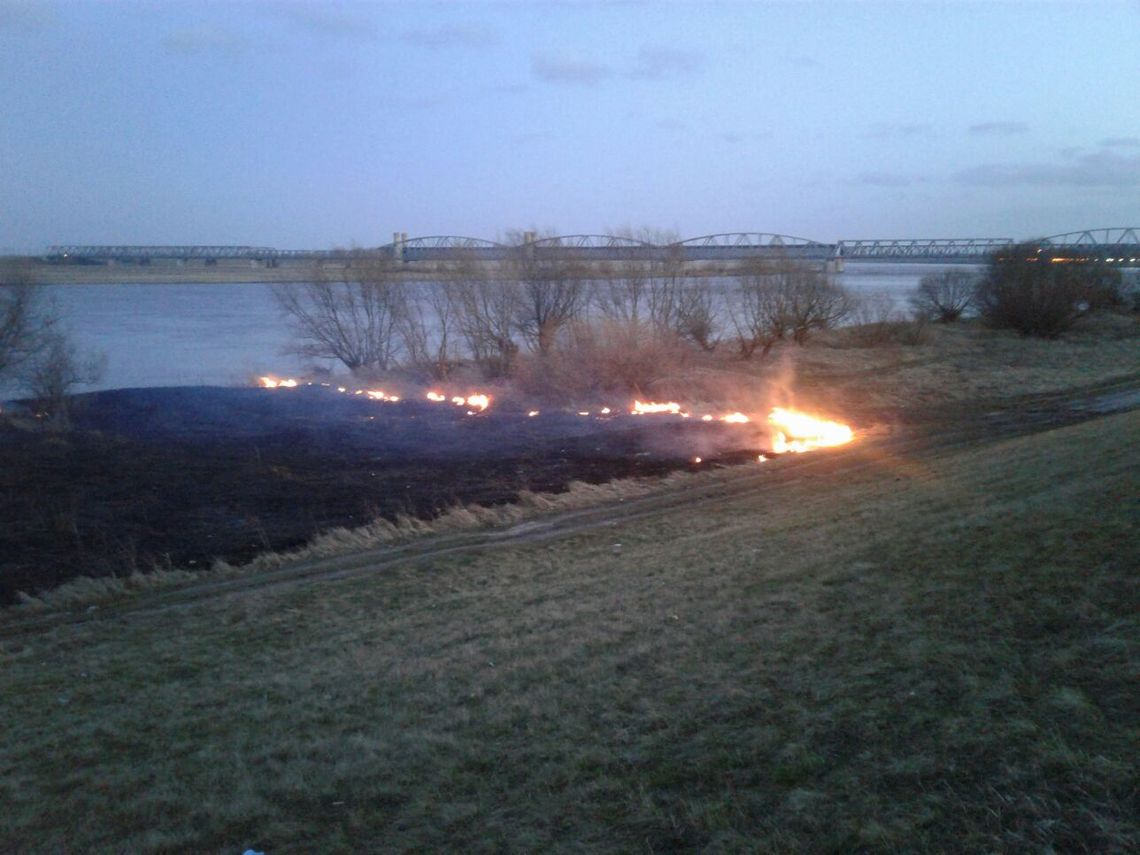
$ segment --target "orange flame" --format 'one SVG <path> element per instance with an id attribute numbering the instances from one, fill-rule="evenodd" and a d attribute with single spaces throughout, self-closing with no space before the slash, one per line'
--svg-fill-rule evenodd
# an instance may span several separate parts
<path id="1" fill-rule="evenodd" d="M 768 417 L 769 422 L 776 428 L 772 435 L 773 450 L 777 453 L 801 453 L 821 448 L 838 446 L 850 442 L 853 438 L 853 433 L 850 427 L 840 423 L 817 418 L 785 408 L 773 408 Z"/>
<path id="2" fill-rule="evenodd" d="M 651 402 L 642 402 L 636 399 L 631 410 L 631 414 L 637 415 L 654 414 L 669 414 L 676 415 L 681 414 L 681 404 L 674 402 L 661 403 Z"/>
<path id="3" fill-rule="evenodd" d="M 490 396 L 483 394 L 475 394 L 468 396 L 465 400 L 466 406 L 481 411 L 486 410 L 491 401 Z"/>
<path id="4" fill-rule="evenodd" d="M 270 376 L 263 376 L 258 379 L 262 387 L 270 389 L 279 388 L 293 388 L 298 386 L 298 381 L 292 378 L 284 379 L 280 379 Z"/>

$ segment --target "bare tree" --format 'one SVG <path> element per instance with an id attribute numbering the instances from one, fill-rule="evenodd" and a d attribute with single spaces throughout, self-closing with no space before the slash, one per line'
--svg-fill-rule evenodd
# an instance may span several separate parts
<path id="1" fill-rule="evenodd" d="M 550 352 L 559 331 L 573 321 L 579 318 L 588 304 L 589 290 L 589 278 L 582 265 L 576 262 L 562 247 L 550 246 L 535 247 L 532 243 L 516 243 L 507 263 L 509 275 L 519 283 L 519 301 L 516 322 L 521 334 L 534 350 L 544 355 Z"/>
<path id="2" fill-rule="evenodd" d="M 9 262 L 0 267 L 0 380 L 12 378 L 45 344 L 45 337 L 57 323 L 56 313 L 45 302 L 42 291 L 27 264 Z"/>
<path id="3" fill-rule="evenodd" d="M 775 342 L 790 335 L 795 342 L 802 345 L 807 339 L 811 331 L 832 328 L 848 317 L 855 307 L 855 302 L 847 291 L 835 283 L 821 270 L 808 263 L 785 258 L 749 260 L 738 269 L 741 277 L 737 298 L 737 315 L 734 319 L 737 326 L 738 342 L 743 355 L 749 356 L 760 346 L 766 355 Z"/>
<path id="4" fill-rule="evenodd" d="M 518 283 L 512 280 L 493 277 L 487 265 L 473 259 L 465 259 L 456 266 L 446 286 L 451 309 L 454 314 L 456 328 L 467 346 L 471 357 L 488 377 L 499 377 L 509 373 L 519 349 L 515 336 L 516 320 L 520 310 L 521 295 Z"/>
<path id="5" fill-rule="evenodd" d="M 54 329 L 44 335 L 42 345 L 30 359 L 27 369 L 25 383 L 40 410 L 47 415 L 52 425 L 58 428 L 65 428 L 69 425 L 71 393 L 76 385 L 95 383 L 102 375 L 106 366 L 106 355 L 98 354 L 81 355 L 73 343 L 59 331 Z"/>
<path id="6" fill-rule="evenodd" d="M 772 280 L 762 274 L 753 273 L 739 278 L 730 314 L 736 333 L 737 348 L 742 357 L 749 360 L 758 348 L 763 356 L 767 356 L 776 342 L 784 338 L 790 326 L 780 290 Z"/>
<path id="7" fill-rule="evenodd" d="M 388 369 L 394 362 L 400 350 L 399 324 L 406 314 L 407 287 L 390 258 L 376 254 L 359 252 L 350 254 L 345 265 L 339 268 L 318 264 L 314 269 L 314 281 L 302 284 L 287 283 L 274 286 L 274 296 L 287 318 L 298 340 L 294 352 L 308 357 L 338 360 L 354 373 Z"/>
<path id="8" fill-rule="evenodd" d="M 689 341 L 708 352 L 714 351 L 720 341 L 720 315 L 712 282 L 708 279 L 696 278 L 667 290 L 668 305 L 660 307 L 668 312 L 668 328 L 684 339 Z"/>
<path id="9" fill-rule="evenodd" d="M 451 282 L 445 279 L 438 283 L 426 283 L 406 300 L 403 314 L 398 323 L 405 353 L 410 366 L 423 371 L 432 378 L 439 380 L 446 378 L 460 361 L 459 344 L 459 305 Z"/>
<path id="10" fill-rule="evenodd" d="M 639 259 L 623 259 L 614 263 L 596 283 L 593 292 L 594 303 L 599 313 L 605 318 L 625 324 L 638 325 L 651 322 L 652 315 L 651 308 L 653 289 L 651 264 Z"/>
<path id="11" fill-rule="evenodd" d="M 975 291 L 977 287 L 978 277 L 966 271 L 948 269 L 924 275 L 910 299 L 911 305 L 916 314 L 928 320 L 934 320 L 944 323 L 955 322 L 972 305 Z"/>

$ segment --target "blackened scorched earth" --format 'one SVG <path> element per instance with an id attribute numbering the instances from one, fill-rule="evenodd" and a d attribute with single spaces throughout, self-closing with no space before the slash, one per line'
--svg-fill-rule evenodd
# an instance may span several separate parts
<path id="1" fill-rule="evenodd" d="M 694 457 L 702 457 L 701 467 L 753 460 L 766 441 L 754 426 L 708 423 L 668 416 L 589 416 L 549 410 L 531 419 L 523 409 L 498 403 L 475 416 L 452 404 L 421 401 L 381 402 L 319 386 L 290 389 L 187 387 L 110 390 L 76 397 L 71 431 L 55 432 L 21 426 L 19 418 L 0 425 L 0 602 L 14 602 L 18 591 L 44 591 L 77 576 L 119 575 L 158 567 L 207 568 L 216 557 L 240 563 L 263 551 L 292 548 L 331 528 L 406 515 L 428 519 L 456 504 L 510 502 L 523 490 L 558 493 L 574 481 L 597 483 L 632 476 L 652 476 L 694 466 Z"/>

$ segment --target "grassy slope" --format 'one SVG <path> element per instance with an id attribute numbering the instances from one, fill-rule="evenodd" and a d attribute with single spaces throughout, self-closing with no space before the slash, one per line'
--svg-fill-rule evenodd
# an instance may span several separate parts
<path id="1" fill-rule="evenodd" d="M 1138 623 L 1140 412 L 986 447 L 907 459 L 864 456 L 867 466 L 773 475 L 772 490 L 760 497 L 672 513 L 550 543 L 437 560 L 380 577 L 242 594 L 164 614 L 94 622 L 0 643 L 0 849 L 367 851 L 386 849 L 665 851 L 683 847 L 801 851 L 871 849 L 1107 851 L 1137 847 Z"/>

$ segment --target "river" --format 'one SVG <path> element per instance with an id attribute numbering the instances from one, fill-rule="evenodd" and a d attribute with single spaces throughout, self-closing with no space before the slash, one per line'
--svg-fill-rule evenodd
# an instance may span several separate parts
<path id="1" fill-rule="evenodd" d="M 241 385 L 264 373 L 300 373 L 313 362 L 288 354 L 290 334 L 268 284 L 237 284 L 106 284 L 45 286 L 48 298 L 56 304 L 64 324 L 80 351 L 103 353 L 107 366 L 99 382 L 87 389 L 180 385 Z M 886 292 L 902 307 L 922 276 L 941 268 L 928 264 L 849 263 L 837 281 L 855 293 Z M 0 394 L 13 395 L 13 389 L 0 387 Z"/>

